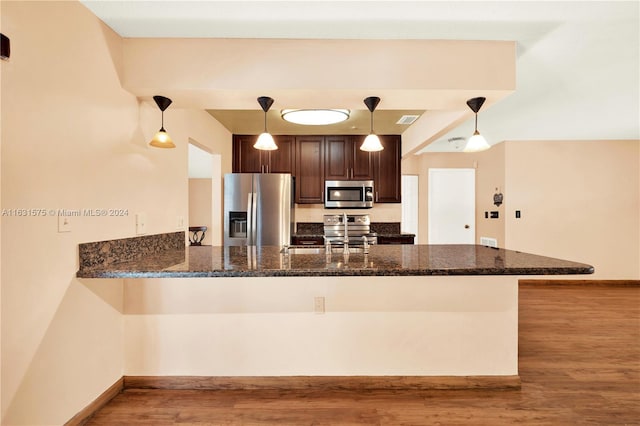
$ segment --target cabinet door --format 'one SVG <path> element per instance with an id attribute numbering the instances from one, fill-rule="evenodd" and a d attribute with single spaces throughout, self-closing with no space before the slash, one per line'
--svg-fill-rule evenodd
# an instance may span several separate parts
<path id="1" fill-rule="evenodd" d="M 266 171 L 270 173 L 289 173 L 294 174 L 295 158 L 295 140 L 294 136 L 281 136 L 279 135 L 274 137 L 275 142 L 279 149 L 272 151 L 268 151 L 268 159 Z"/>
<path id="2" fill-rule="evenodd" d="M 370 152 L 359 150 L 366 136 L 364 135 L 352 136 L 351 151 L 352 162 L 351 169 L 351 178 L 355 180 L 370 180 L 374 178 L 373 167 L 373 154 Z"/>
<path id="3" fill-rule="evenodd" d="M 314 203 L 323 204 L 324 180 L 324 138 L 321 136 L 298 136 L 296 139 L 296 154 L 295 158 L 296 164 L 296 183 L 295 181 L 296 192 L 295 201 L 298 203 Z"/>
<path id="4" fill-rule="evenodd" d="M 384 203 L 401 203 L 401 139 L 399 135 L 385 135 L 379 136 L 384 149 L 374 154 L 374 168 L 375 202 Z"/>
<path id="5" fill-rule="evenodd" d="M 253 135 L 233 135 L 233 158 L 232 171 L 235 173 L 261 173 L 263 170 L 262 152 L 254 148 L 253 146 L 257 139 L 257 136 Z"/>
<path id="6" fill-rule="evenodd" d="M 350 159 L 352 155 L 351 148 L 351 142 L 347 136 L 327 136 L 325 139 L 325 180 L 345 180 L 350 178 L 351 163 Z"/>

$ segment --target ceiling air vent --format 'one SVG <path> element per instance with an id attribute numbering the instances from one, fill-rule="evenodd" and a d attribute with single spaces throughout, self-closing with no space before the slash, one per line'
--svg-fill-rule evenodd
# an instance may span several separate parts
<path id="1" fill-rule="evenodd" d="M 409 125 L 413 123 L 418 119 L 419 115 L 403 115 L 397 122 L 396 124 L 407 125 Z"/>

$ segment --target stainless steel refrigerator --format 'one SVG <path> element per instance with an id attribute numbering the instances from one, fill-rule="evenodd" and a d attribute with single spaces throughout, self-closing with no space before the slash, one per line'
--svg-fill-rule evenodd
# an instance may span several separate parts
<path id="1" fill-rule="evenodd" d="M 290 174 L 269 174 L 232 173 L 224 175 L 224 246 L 264 246 L 268 245 L 279 246 L 290 243 L 294 224 L 293 179 Z"/>

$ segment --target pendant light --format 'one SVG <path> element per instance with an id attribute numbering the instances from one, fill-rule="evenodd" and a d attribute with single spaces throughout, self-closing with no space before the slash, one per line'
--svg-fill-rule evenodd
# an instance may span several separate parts
<path id="1" fill-rule="evenodd" d="M 380 97 L 368 97 L 364 99 L 364 102 L 371 114 L 371 118 L 370 133 L 365 139 L 359 149 L 363 151 L 374 152 L 383 150 L 384 148 L 381 143 L 379 137 L 374 133 L 373 128 L 373 113 L 380 101 Z"/>
<path id="2" fill-rule="evenodd" d="M 271 134 L 267 133 L 267 112 L 274 102 L 273 98 L 263 96 L 256 99 L 257 100 L 264 112 L 264 132 L 260 135 L 253 147 L 259 150 L 277 150 L 278 148 Z"/>
<path id="3" fill-rule="evenodd" d="M 469 139 L 463 151 L 464 152 L 477 152 L 486 150 L 491 147 L 487 142 L 483 136 L 478 132 L 477 127 L 477 116 L 478 112 L 482 106 L 486 99 L 485 97 L 477 97 L 470 99 L 466 102 L 469 107 L 475 114 L 475 129 L 473 135 Z"/>
<path id="4" fill-rule="evenodd" d="M 163 126 L 163 116 L 164 112 L 169 106 L 172 102 L 172 100 L 163 96 L 157 96 L 152 97 L 161 111 L 162 115 L 162 122 L 160 130 L 155 134 L 149 145 L 159 148 L 175 148 L 175 145 L 169 135 L 166 131 Z"/>

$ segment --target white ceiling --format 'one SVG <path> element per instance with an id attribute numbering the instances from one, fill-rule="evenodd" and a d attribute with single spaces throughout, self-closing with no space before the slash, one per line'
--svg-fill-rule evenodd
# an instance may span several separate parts
<path id="1" fill-rule="evenodd" d="M 640 1 L 564 1 L 412 1 L 145 1 L 83 0 L 84 4 L 122 37 L 301 38 L 348 39 L 444 39 L 467 40 L 510 40 L 518 42 L 517 89 L 515 93 L 480 113 L 478 128 L 492 144 L 507 140 L 565 140 L 640 139 Z M 470 120 L 431 144 L 424 151 L 455 151 L 455 145 L 446 140 L 458 136 L 469 137 L 474 123 Z M 473 64 L 469 64 L 469 73 L 473 72 Z"/>

